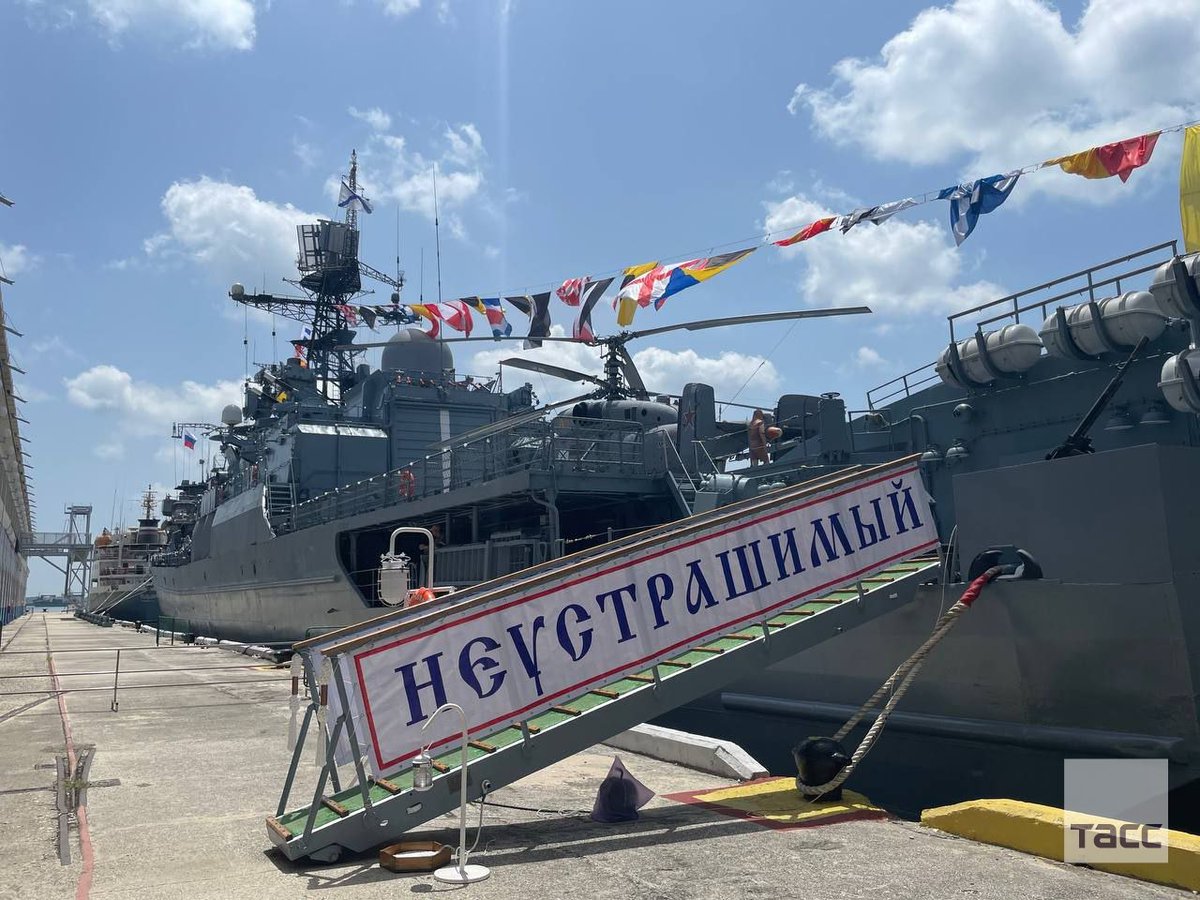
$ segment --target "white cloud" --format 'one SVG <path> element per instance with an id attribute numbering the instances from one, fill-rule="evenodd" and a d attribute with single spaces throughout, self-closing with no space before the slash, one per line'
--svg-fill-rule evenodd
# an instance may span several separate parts
<path id="1" fill-rule="evenodd" d="M 75 24 L 78 17 L 79 10 L 57 0 L 19 0 L 25 10 L 27 23 L 32 27 L 59 30 L 69 27 Z"/>
<path id="2" fill-rule="evenodd" d="M 861 346 L 854 352 L 853 361 L 856 367 L 867 369 L 886 366 L 887 362 L 877 351 L 870 347 L 866 346 Z"/>
<path id="3" fill-rule="evenodd" d="M 388 114 L 378 107 L 360 110 L 353 106 L 348 108 L 348 113 L 354 118 L 365 123 L 373 130 L 383 132 L 390 130 L 392 122 L 391 118 Z"/>
<path id="4" fill-rule="evenodd" d="M 1006 291 L 987 281 L 964 282 L 964 267 L 969 257 L 956 247 L 946 225 L 925 221 L 904 221 L 897 216 L 879 226 L 863 222 L 844 235 L 834 231 L 782 250 L 785 257 L 800 258 L 807 264 L 799 286 L 806 304 L 817 307 L 867 305 L 880 314 L 898 314 L 957 310 L 1003 296 Z M 767 201 L 766 229 L 770 232 L 796 230 L 813 220 L 834 214 L 823 205 L 800 193 L 779 202 Z"/>
<path id="5" fill-rule="evenodd" d="M 454 236 L 464 240 L 467 235 L 461 212 L 470 205 L 486 201 L 483 192 L 485 182 L 484 167 L 487 155 L 482 138 L 476 126 L 470 122 L 446 128 L 436 155 L 428 155 L 411 148 L 404 136 L 378 133 L 372 136 L 360 157 L 360 178 L 369 196 L 379 202 L 395 202 L 408 211 L 418 213 L 433 221 L 435 212 L 434 195 L 434 166 L 437 165 L 436 192 L 442 222 Z M 327 183 L 331 194 L 337 191 L 337 180 Z"/>
<path id="6" fill-rule="evenodd" d="M 438 22 L 444 25 L 456 24 L 456 20 L 450 0 L 438 0 L 436 11 Z"/>
<path id="7" fill-rule="evenodd" d="M 292 143 L 293 154 L 299 162 L 303 170 L 308 171 L 315 167 L 319 156 L 319 150 L 312 144 L 302 140 L 298 137 L 293 136 Z"/>
<path id="8" fill-rule="evenodd" d="M 679 394 L 686 383 L 696 381 L 712 385 L 719 399 L 729 399 L 743 387 L 752 372 L 758 371 L 751 383 L 755 393 L 769 394 L 779 388 L 782 380 L 773 364 L 759 356 L 724 350 L 715 357 L 704 356 L 691 349 L 673 351 L 651 346 L 633 352 L 634 363 L 651 393 Z M 602 374 L 603 362 L 600 349 L 580 343 L 554 342 L 535 350 L 524 350 L 514 346 L 476 352 L 473 357 L 470 371 L 483 375 L 494 373 L 502 360 L 515 356 L 547 363 L 596 376 Z M 510 368 L 504 374 L 509 383 L 530 381 L 542 402 L 554 402 L 589 392 L 595 387 L 587 382 L 580 383 Z M 553 325 L 551 335 L 562 337 L 565 333 L 561 326 Z"/>
<path id="9" fill-rule="evenodd" d="M 28 403 L 39 403 L 47 400 L 52 399 L 52 395 L 48 392 L 31 384 L 21 382 L 14 385 L 14 390 L 16 395 L 21 397 Z"/>
<path id="10" fill-rule="evenodd" d="M 1200 106 L 1187 75 L 1200 65 L 1200 20 L 1194 0 L 1090 0 L 1078 22 L 1065 25 L 1059 12 L 1041 0 L 958 0 L 946 7 L 931 7 L 918 14 L 909 27 L 886 42 L 875 59 L 845 58 L 833 67 L 833 83 L 828 89 L 799 84 L 787 108 L 794 113 L 807 109 L 819 133 L 839 144 L 859 146 L 875 159 L 934 165 L 966 159 L 961 176 L 987 175 L 1197 117 Z M 1120 184 L 1089 184 L 1074 176 L 1046 174 L 1022 185 L 1025 195 L 1034 189 L 1073 194 L 1100 202 L 1118 194 Z"/>
<path id="11" fill-rule="evenodd" d="M 86 0 L 86 10 L 111 39 L 117 40 L 130 33 L 156 40 L 181 41 L 188 47 L 248 50 L 253 47 L 256 35 L 256 9 L 251 0 L 105 0 Z"/>
<path id="12" fill-rule="evenodd" d="M 697 381 L 712 385 L 718 399 L 731 399 L 755 372 L 751 390 L 754 395 L 769 394 L 779 388 L 781 382 L 777 371 L 771 361 L 763 362 L 763 357 L 726 350 L 713 357 L 703 356 L 690 349 L 671 351 L 656 347 L 647 347 L 632 354 L 638 369 L 651 392 L 661 391 L 678 394 L 686 382 Z"/>
<path id="13" fill-rule="evenodd" d="M 162 386 L 149 382 L 137 381 L 127 372 L 109 363 L 92 367 L 64 381 L 69 402 L 84 409 L 111 412 L 117 419 L 116 424 L 123 433 L 135 436 L 163 435 L 168 432 L 172 421 L 218 421 L 223 406 L 241 401 L 242 383 L 235 381 L 222 381 L 209 385 L 188 380 L 174 386 Z"/>
<path id="14" fill-rule="evenodd" d="M 379 5 L 385 14 L 398 18 L 405 16 L 420 8 L 421 0 L 378 0 Z"/>
<path id="15" fill-rule="evenodd" d="M 265 273 L 269 284 L 276 284 L 280 277 L 295 275 L 296 225 L 316 220 L 318 214 L 303 211 L 289 204 L 279 204 L 258 198 L 252 188 L 203 177 L 197 180 L 174 182 L 164 194 L 161 205 L 168 224 L 168 231 L 153 236 L 144 242 L 144 250 L 152 259 L 181 256 L 199 264 L 209 273 L 225 282 L 255 280 Z"/>
<path id="16" fill-rule="evenodd" d="M 53 335 L 47 338 L 43 338 L 33 341 L 30 345 L 30 352 L 35 356 L 51 355 L 61 360 L 77 360 L 82 359 L 82 355 L 58 335 Z"/>
<path id="17" fill-rule="evenodd" d="M 39 259 L 28 250 L 27 246 L 22 244 L 10 245 L 0 243 L 0 273 L 12 278 L 24 271 L 28 271 L 36 265 Z"/>
<path id="18" fill-rule="evenodd" d="M 93 454 L 97 457 L 103 460 L 115 460 L 123 458 L 125 450 L 124 444 L 119 441 L 112 441 L 98 444 L 93 447 Z"/>
<path id="19" fill-rule="evenodd" d="M 476 126 L 470 122 L 458 126 L 447 128 L 444 135 L 449 147 L 444 158 L 448 162 L 465 166 L 476 165 L 485 155 L 481 136 Z"/>

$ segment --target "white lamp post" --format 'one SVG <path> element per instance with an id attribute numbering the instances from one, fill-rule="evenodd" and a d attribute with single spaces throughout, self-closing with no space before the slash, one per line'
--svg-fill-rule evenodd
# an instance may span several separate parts
<path id="1" fill-rule="evenodd" d="M 467 865 L 466 833 L 468 732 L 465 711 L 457 704 L 447 703 L 438 708 L 421 729 L 425 731 L 444 710 L 456 709 L 462 719 L 461 766 L 460 773 L 460 840 L 456 865 L 440 868 L 433 874 L 438 881 L 453 884 L 466 884 L 481 881 L 489 877 L 490 871 L 485 865 Z M 424 749 L 414 761 L 414 791 L 428 791 L 432 785 L 432 761 Z"/>

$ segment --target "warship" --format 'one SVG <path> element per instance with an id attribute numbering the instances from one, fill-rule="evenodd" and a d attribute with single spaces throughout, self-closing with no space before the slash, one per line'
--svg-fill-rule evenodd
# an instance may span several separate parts
<path id="1" fill-rule="evenodd" d="M 415 535 L 390 548 L 390 534 L 399 524 L 426 528 L 434 537 L 438 588 L 465 587 L 691 513 L 697 493 L 679 456 L 747 447 L 747 422 L 717 423 L 711 386 L 688 385 L 680 398 L 650 394 L 625 347 L 627 341 L 679 328 L 696 329 L 751 322 L 857 314 L 866 308 L 797 311 L 667 326 L 601 339 L 607 353 L 602 377 L 516 358 L 505 364 L 587 383 L 587 394 L 540 407 L 529 383 L 505 392 L 496 378 L 457 373 L 451 345 L 458 341 L 493 341 L 493 337 L 433 339 L 423 329 L 403 327 L 420 319 L 399 301 L 404 275 L 388 276 L 358 260 L 357 209 L 349 207 L 344 221 L 323 220 L 299 227 L 299 297 L 249 293 L 238 283 L 229 291 L 233 301 L 286 316 L 305 326 L 291 359 L 261 368 L 246 385 L 244 406 L 228 405 L 208 437 L 219 445 L 227 465 L 214 468 L 199 497 L 194 520 L 175 546 L 151 559 L 161 611 L 197 634 L 261 642 L 291 642 L 381 614 L 408 598 L 384 564 L 403 555 L 412 562 L 408 585 L 427 578 L 430 548 Z M 355 344 L 352 324 L 361 316 L 399 328 L 383 345 Z M 391 305 L 361 306 L 364 276 L 392 288 Z M 355 362 L 359 353 L 382 345 L 379 369 Z M 779 413 L 796 419 L 806 398 L 783 398 Z M 353 156 L 345 189 L 357 196 L 357 167 Z M 699 436 L 718 438 L 706 451 Z"/>
<path id="2" fill-rule="evenodd" d="M 166 541 L 166 533 L 154 515 L 156 495 L 148 486 L 141 499 L 143 515 L 135 527 L 104 528 L 95 540 L 91 568 L 91 583 L 86 602 L 86 612 L 129 621 L 152 622 L 159 618 L 159 607 L 150 572 L 150 558 L 162 552 Z"/>
<path id="3" fill-rule="evenodd" d="M 258 641 L 295 641 L 405 605 L 419 583 L 445 594 L 652 526 L 844 469 L 918 454 L 944 548 L 943 579 L 922 588 L 915 603 L 670 714 L 664 723 L 736 740 L 774 771 L 791 771 L 789 749 L 799 737 L 832 732 L 923 639 L 978 566 L 998 557 L 1024 560 L 1025 578 L 996 586 L 931 660 L 872 756 L 856 773 L 856 786 L 899 813 L 968 797 L 1007 796 L 1060 804 L 1064 757 L 1166 757 L 1176 797 L 1189 797 L 1200 781 L 1196 674 L 1200 668 L 1200 610 L 1194 603 L 1200 567 L 1192 474 L 1199 463 L 1200 361 L 1192 343 L 1200 316 L 1199 259 L 1166 242 L 1094 265 L 949 317 L 950 341 L 938 360 L 869 392 L 865 409 L 851 411 L 838 393 L 784 394 L 763 417 L 773 439 L 769 455 L 748 468 L 750 416 L 723 420 L 712 387 L 692 382 L 676 397 L 650 391 L 638 372 L 626 344 L 664 332 L 867 311 L 861 308 L 800 311 L 671 325 L 592 339 L 605 356 L 599 377 L 520 358 L 503 364 L 587 385 L 588 394 L 540 407 L 529 384 L 504 392 L 496 379 L 457 375 L 450 345 L 475 338 L 430 339 L 399 299 L 403 276 L 390 278 L 357 261 L 356 220 L 300 226 L 300 297 L 251 294 L 234 284 L 231 298 L 308 324 L 296 358 L 261 369 L 214 433 L 227 461 L 205 484 L 189 536 L 151 562 L 162 609 L 199 633 Z M 356 343 L 348 312 L 365 275 L 393 286 L 392 305 L 373 312 L 399 328 L 384 344 Z M 354 364 L 356 352 L 382 345 L 380 368 Z M 388 539 L 399 525 L 415 528 L 392 547 Z"/>

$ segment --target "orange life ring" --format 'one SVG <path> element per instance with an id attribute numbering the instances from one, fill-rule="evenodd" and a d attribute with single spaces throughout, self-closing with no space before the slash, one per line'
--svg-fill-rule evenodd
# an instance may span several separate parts
<path id="1" fill-rule="evenodd" d="M 405 608 L 411 608 L 436 599 L 436 596 L 433 590 L 427 587 L 422 587 L 409 591 L 404 604 Z"/>
<path id="2" fill-rule="evenodd" d="M 415 491 L 415 477 L 410 469 L 402 469 L 399 474 L 399 493 L 402 498 L 413 498 Z"/>

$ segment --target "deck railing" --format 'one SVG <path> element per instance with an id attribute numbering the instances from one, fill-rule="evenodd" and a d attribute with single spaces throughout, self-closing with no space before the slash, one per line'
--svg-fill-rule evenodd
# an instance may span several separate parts
<path id="1" fill-rule="evenodd" d="M 294 506 L 291 515 L 275 522 L 277 530 L 296 530 L 489 481 L 517 472 L 528 471 L 629 475 L 641 474 L 645 471 L 644 430 L 638 423 L 559 416 L 549 422 L 526 422 L 476 440 L 457 444 L 378 476 L 341 487 Z"/>
<path id="2" fill-rule="evenodd" d="M 1154 271 L 1178 253 L 1177 241 L 1172 240 L 1156 244 L 1130 254 L 1115 258 L 948 316 L 950 342 L 958 341 L 969 336 L 967 325 L 977 330 L 994 330 L 1004 324 L 1026 322 L 1038 327 L 1058 306 L 1117 295 L 1129 287 L 1128 281 Z M 868 407 L 871 411 L 896 399 L 910 396 L 918 390 L 938 380 L 934 363 L 929 363 L 895 378 L 867 392 Z"/>

